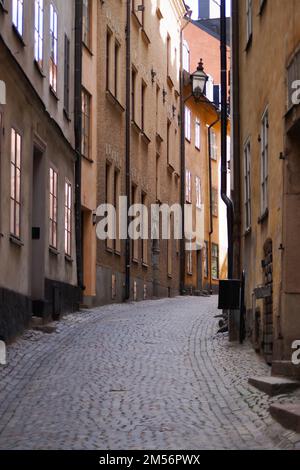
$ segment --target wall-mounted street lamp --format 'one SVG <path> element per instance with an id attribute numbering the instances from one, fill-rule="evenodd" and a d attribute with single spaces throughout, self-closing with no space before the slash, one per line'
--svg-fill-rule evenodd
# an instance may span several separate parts
<path id="1" fill-rule="evenodd" d="M 192 92 L 193 96 L 196 101 L 200 101 L 201 97 L 205 94 L 206 88 L 206 84 L 208 80 L 208 77 L 204 70 L 203 60 L 201 58 L 197 68 L 197 70 L 191 75 L 192 85 Z"/>

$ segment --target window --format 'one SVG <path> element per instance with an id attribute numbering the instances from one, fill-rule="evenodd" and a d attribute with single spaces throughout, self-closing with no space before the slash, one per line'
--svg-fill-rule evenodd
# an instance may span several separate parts
<path id="1" fill-rule="evenodd" d="M 245 206 L 245 227 L 247 231 L 251 226 L 251 151 L 250 140 L 248 140 L 244 148 L 244 190 L 245 198 L 244 202 Z"/>
<path id="2" fill-rule="evenodd" d="M 54 92 L 58 91 L 57 90 L 57 75 L 58 53 L 58 27 L 57 23 L 58 21 L 57 12 L 52 3 L 50 6 L 50 85 Z"/>
<path id="3" fill-rule="evenodd" d="M 148 263 L 148 222 L 147 215 L 148 217 L 147 204 L 147 197 L 143 192 L 142 197 L 142 215 L 141 213 L 142 221 L 142 225 L 141 229 L 142 235 L 141 245 L 142 249 L 142 263 L 145 265 L 149 264 Z"/>
<path id="4" fill-rule="evenodd" d="M 211 146 L 211 159 L 216 160 L 217 160 L 218 156 L 218 149 L 217 140 L 217 136 L 214 130 L 211 130 L 210 134 Z"/>
<path id="5" fill-rule="evenodd" d="M 121 253 L 121 242 L 119 234 L 119 221 L 120 207 L 119 203 L 120 191 L 120 171 L 116 169 L 114 172 L 114 205 L 116 212 L 116 231 L 115 236 L 116 234 L 114 246 L 115 251 L 119 254 Z"/>
<path id="6" fill-rule="evenodd" d="M 192 202 L 192 195 L 191 178 L 191 172 L 188 170 L 186 170 L 186 202 L 191 204 Z"/>
<path id="7" fill-rule="evenodd" d="M 146 89 L 146 85 L 142 80 L 141 93 L 141 128 L 143 132 L 145 129 L 145 107 Z"/>
<path id="8" fill-rule="evenodd" d="M 205 243 L 205 255 L 204 272 L 204 277 L 207 278 L 208 278 L 209 274 L 209 244 L 206 240 Z"/>
<path id="9" fill-rule="evenodd" d="M 252 36 L 253 18 L 252 19 L 253 11 L 253 0 L 245 0 L 246 2 L 246 37 L 247 43 L 251 40 Z"/>
<path id="10" fill-rule="evenodd" d="M 24 0 L 13 0 L 12 5 L 12 18 L 13 24 L 17 31 L 22 37 L 23 35 L 23 25 L 24 5 Z"/>
<path id="11" fill-rule="evenodd" d="M 83 8 L 82 29 L 82 39 L 84 44 L 88 47 L 90 47 L 91 39 L 90 29 L 91 13 L 91 9 L 90 0 L 83 0 Z"/>
<path id="12" fill-rule="evenodd" d="M 109 90 L 110 90 L 110 79 L 111 75 L 110 72 L 110 68 L 111 62 L 110 64 L 110 59 L 111 53 L 110 55 L 111 43 L 112 34 L 108 29 L 106 36 L 106 89 Z"/>
<path id="13" fill-rule="evenodd" d="M 167 76 L 170 77 L 170 71 L 171 53 L 171 38 L 168 33 L 167 40 L 167 56 L 166 60 L 167 66 Z"/>
<path id="14" fill-rule="evenodd" d="M 212 246 L 212 252 L 211 257 L 212 255 L 211 264 L 212 277 L 214 280 L 218 280 L 219 278 L 219 249 L 218 245 L 213 243 Z"/>
<path id="15" fill-rule="evenodd" d="M 58 173 L 52 168 L 50 168 L 49 176 L 50 178 L 49 206 L 49 242 L 50 246 L 56 249 L 57 247 L 57 222 L 58 200 Z"/>
<path id="16" fill-rule="evenodd" d="M 136 84 L 136 79 L 137 73 L 135 69 L 132 69 L 132 82 L 131 97 L 132 115 L 132 121 L 135 121 L 135 110 L 136 106 L 135 102 Z"/>
<path id="17" fill-rule="evenodd" d="M 195 181 L 196 185 L 196 207 L 199 209 L 203 208 L 202 207 L 202 203 L 201 186 L 201 181 L 199 177 L 196 177 Z"/>
<path id="18" fill-rule="evenodd" d="M 185 110 L 185 137 L 190 143 L 191 139 L 191 111 L 186 105 Z"/>
<path id="19" fill-rule="evenodd" d="M 168 277 L 172 279 L 173 273 L 173 256 L 174 236 L 173 232 L 174 224 L 174 213 L 170 214 L 169 219 L 168 221 L 169 225 L 168 229 L 169 237 L 167 241 L 167 261 Z"/>
<path id="20" fill-rule="evenodd" d="M 139 240 L 132 239 L 132 260 L 136 263 L 138 263 L 139 257 Z M 138 200 L 137 193 L 138 193 L 137 188 L 135 185 L 132 185 L 132 189 L 131 202 L 132 205 L 138 204 Z M 138 225 L 134 224 L 134 228 L 138 231 Z"/>
<path id="21" fill-rule="evenodd" d="M 65 35 L 65 40 L 64 61 L 64 109 L 68 116 L 69 114 L 69 107 L 70 85 L 70 41 L 67 35 Z"/>
<path id="22" fill-rule="evenodd" d="M 11 134 L 11 173 L 10 180 L 11 186 L 10 209 L 10 229 L 11 235 L 15 236 L 16 238 L 20 238 L 20 229 L 21 207 L 21 163 L 22 141 L 21 135 L 17 133 L 15 129 L 12 129 Z"/>
<path id="23" fill-rule="evenodd" d="M 213 188 L 212 191 L 212 213 L 214 217 L 218 217 L 219 213 L 218 212 L 218 189 Z"/>
<path id="24" fill-rule="evenodd" d="M 188 72 L 190 72 L 190 51 L 189 46 L 187 42 L 188 41 L 183 41 L 183 69 L 187 71 Z"/>
<path id="25" fill-rule="evenodd" d="M 168 118 L 167 125 L 167 163 L 170 164 L 171 160 L 171 122 Z"/>
<path id="26" fill-rule="evenodd" d="M 267 0 L 259 0 L 259 12 L 261 15 L 267 2 Z"/>
<path id="27" fill-rule="evenodd" d="M 200 121 L 197 117 L 195 123 L 195 147 L 199 150 L 200 150 L 201 140 L 201 128 Z"/>
<path id="28" fill-rule="evenodd" d="M 41 69 L 43 66 L 43 39 L 44 35 L 43 14 L 43 0 L 35 0 L 35 33 L 34 31 L 35 37 L 35 60 Z"/>
<path id="29" fill-rule="evenodd" d="M 192 255 L 193 253 L 190 249 L 187 253 L 187 271 L 188 275 L 192 275 L 193 273 L 193 255 Z"/>
<path id="30" fill-rule="evenodd" d="M 114 175 L 113 166 L 108 161 L 106 164 L 106 175 L 105 179 L 106 189 L 105 200 L 106 204 L 113 205 L 114 203 L 114 190 L 115 192 L 114 185 Z M 110 231 L 108 230 L 106 242 L 106 249 L 110 252 L 112 252 L 114 248 L 115 244 L 112 236 Z M 110 214 L 107 214 L 110 222 L 114 222 L 113 221 Z"/>
<path id="31" fill-rule="evenodd" d="M 212 76 L 208 75 L 208 77 L 205 90 L 205 95 L 209 101 L 213 102 L 214 98 L 214 81 Z"/>
<path id="32" fill-rule="evenodd" d="M 72 252 L 71 246 L 72 236 L 72 187 L 71 183 L 67 180 L 66 179 L 65 186 L 65 254 L 70 257 Z"/>
<path id="33" fill-rule="evenodd" d="M 81 152 L 84 157 L 89 158 L 90 158 L 90 117 L 91 97 L 89 93 L 84 89 L 82 89 L 82 139 Z"/>
<path id="34" fill-rule="evenodd" d="M 114 94 L 116 98 L 118 97 L 119 79 L 119 61 L 120 45 L 116 40 L 115 45 L 115 52 L 114 61 L 115 59 L 114 66 Z"/>
<path id="35" fill-rule="evenodd" d="M 266 110 L 263 116 L 261 126 L 261 207 L 262 215 L 264 215 L 268 208 L 268 133 L 269 123 L 268 114 L 268 110 Z"/>

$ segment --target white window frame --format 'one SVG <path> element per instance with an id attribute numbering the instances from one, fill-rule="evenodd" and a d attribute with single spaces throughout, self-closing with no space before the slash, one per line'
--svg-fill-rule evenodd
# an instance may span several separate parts
<path id="1" fill-rule="evenodd" d="M 182 54 L 183 52 L 183 59 L 182 57 L 183 63 L 183 69 L 188 72 L 190 72 L 190 50 L 188 42 L 185 39 L 183 42 L 183 49 Z"/>
<path id="2" fill-rule="evenodd" d="M 200 150 L 201 146 L 201 124 L 199 119 L 197 118 L 196 117 L 195 126 L 195 148 L 199 150 Z"/>
<path id="3" fill-rule="evenodd" d="M 64 217 L 65 215 L 65 254 L 70 257 L 71 257 L 72 251 L 72 186 L 71 182 L 67 179 L 65 181 L 64 205 L 65 211 Z"/>
<path id="4" fill-rule="evenodd" d="M 43 0 L 35 0 L 35 16 L 34 35 L 35 47 L 34 52 L 35 56 L 35 60 L 42 69 L 43 65 L 43 53 L 44 31 L 44 7 Z"/>
<path id="5" fill-rule="evenodd" d="M 57 250 L 58 244 L 58 172 L 52 165 L 49 169 L 49 246 Z"/>
<path id="6" fill-rule="evenodd" d="M 218 150 L 217 135 L 216 133 L 212 128 L 210 132 L 211 155 L 211 159 L 217 161 L 218 157 Z"/>
<path id="7" fill-rule="evenodd" d="M 191 142 L 191 111 L 186 105 L 185 107 L 185 137 L 187 141 Z"/>
<path id="8" fill-rule="evenodd" d="M 21 237 L 21 189 L 22 167 L 22 136 L 15 128 L 11 128 L 11 142 L 10 185 L 10 232 L 13 237 L 20 239 Z"/>
<path id="9" fill-rule="evenodd" d="M 192 276 L 193 274 L 193 252 L 192 250 L 188 250 L 187 255 L 187 271 L 188 275 Z"/>
<path id="10" fill-rule="evenodd" d="M 267 107 L 263 114 L 261 122 L 261 214 L 264 215 L 268 209 L 268 200 L 269 170 L 268 166 L 269 160 L 269 112 Z"/>
<path id="11" fill-rule="evenodd" d="M 196 207 L 199 209 L 203 208 L 202 207 L 202 200 L 201 185 L 201 181 L 200 177 L 196 176 L 195 180 L 196 188 Z"/>
<path id="12" fill-rule="evenodd" d="M 50 76 L 50 85 L 54 92 L 57 92 L 57 85 L 58 63 L 58 14 L 55 6 L 52 2 L 50 5 Z"/>
<path id="13" fill-rule="evenodd" d="M 192 203 L 192 177 L 191 173 L 187 168 L 186 171 L 186 202 L 190 204 Z"/>
<path id="14" fill-rule="evenodd" d="M 249 42 L 252 36 L 253 32 L 253 0 L 245 0 L 246 2 L 246 37 L 247 43 Z"/>
<path id="15" fill-rule="evenodd" d="M 20 35 L 21 36 L 23 36 L 24 28 L 24 0 L 13 0 L 12 3 L 12 20 L 13 24 Z"/>
<path id="16" fill-rule="evenodd" d="M 252 222 L 251 213 L 251 141 L 249 137 L 244 146 L 244 197 L 245 219 L 245 231 L 250 230 Z"/>

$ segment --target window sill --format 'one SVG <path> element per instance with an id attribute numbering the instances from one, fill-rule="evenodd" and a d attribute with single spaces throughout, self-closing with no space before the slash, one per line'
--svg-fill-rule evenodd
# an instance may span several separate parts
<path id="1" fill-rule="evenodd" d="M 58 257 L 60 253 L 59 253 L 57 249 L 51 246 L 49 246 L 49 253 L 54 256 Z"/>
<path id="2" fill-rule="evenodd" d="M 142 262 L 142 267 L 145 269 L 149 269 L 149 267 L 148 263 L 144 262 Z"/>
<path id="3" fill-rule="evenodd" d="M 20 248 L 24 246 L 24 244 L 21 239 L 14 236 L 15 235 L 10 235 L 10 242 L 18 247 L 20 247 Z"/>
<path id="4" fill-rule="evenodd" d="M 64 117 L 70 124 L 71 120 L 68 110 L 67 112 L 65 108 L 64 107 L 63 112 Z"/>
<path id="5" fill-rule="evenodd" d="M 246 238 L 249 237 L 249 236 L 252 232 L 252 228 L 250 227 L 246 229 L 244 233 L 244 237 Z"/>
<path id="6" fill-rule="evenodd" d="M 133 264 L 138 265 L 139 265 L 139 260 L 135 258 L 133 258 L 132 261 Z"/>
<path id="7" fill-rule="evenodd" d="M 170 88 L 174 88 L 174 83 L 170 75 L 168 75 L 167 78 L 167 82 Z"/>
<path id="8" fill-rule="evenodd" d="M 136 14 L 135 11 L 132 10 L 132 16 L 134 20 L 135 25 L 139 28 L 142 28 L 143 27 L 142 23 Z"/>
<path id="9" fill-rule="evenodd" d="M 267 208 L 264 213 L 258 218 L 258 224 L 261 225 L 265 222 L 267 221 L 269 215 L 269 211 Z"/>
<path id="10" fill-rule="evenodd" d="M 49 88 L 51 95 L 58 103 L 59 101 L 59 100 L 58 96 L 56 92 L 50 84 Z"/>
<path id="11" fill-rule="evenodd" d="M 171 163 L 168 163 L 167 165 L 167 169 L 170 174 L 172 175 L 175 171 L 175 169 Z"/>
<path id="12" fill-rule="evenodd" d="M 34 60 L 35 69 L 36 69 L 39 74 L 43 79 L 47 77 L 46 76 L 44 73 L 42 68 L 36 60 Z"/>
<path id="13" fill-rule="evenodd" d="M 88 157 L 83 154 L 81 155 L 82 159 L 83 159 L 88 162 L 90 163 L 94 163 L 94 160 L 89 157 Z"/>
<path id="14" fill-rule="evenodd" d="M 83 48 L 83 49 L 87 51 L 90 56 L 93 57 L 94 55 L 91 49 L 90 45 L 88 45 L 83 41 L 82 40 Z"/>
<path id="15" fill-rule="evenodd" d="M 163 143 L 164 140 L 162 136 L 157 132 L 156 134 L 156 138 L 159 144 Z"/>
<path id="16" fill-rule="evenodd" d="M 189 143 L 191 143 L 191 139 L 187 137 L 185 137 L 185 140 Z"/>
<path id="17" fill-rule="evenodd" d="M 173 275 L 172 274 L 168 274 L 168 277 L 170 280 L 173 279 Z"/>
<path id="18" fill-rule="evenodd" d="M 0 11 L 2 11 L 2 12 L 7 14 L 8 12 L 9 11 L 5 8 L 4 4 L 0 3 Z"/>
<path id="19" fill-rule="evenodd" d="M 136 133 L 137 132 L 139 134 L 143 133 L 142 132 L 141 128 L 138 125 L 133 119 L 131 122 L 132 126 Z"/>
<path id="20" fill-rule="evenodd" d="M 159 20 L 163 19 L 163 15 L 161 10 L 159 6 L 156 8 L 156 14 Z"/>
<path id="21" fill-rule="evenodd" d="M 195 145 L 195 149 L 199 152 L 201 151 L 201 148 L 196 146 Z"/>
<path id="22" fill-rule="evenodd" d="M 263 16 L 262 15 L 265 9 L 267 2 L 267 0 L 264 0 L 261 5 L 259 11 L 259 16 Z"/>
<path id="23" fill-rule="evenodd" d="M 110 90 L 106 90 L 106 95 L 109 102 L 114 105 L 119 112 L 124 113 L 125 111 L 125 109 L 118 100 L 113 94 Z"/>
<path id="24" fill-rule="evenodd" d="M 13 30 L 15 35 L 22 45 L 24 47 L 26 47 L 26 44 L 25 44 L 23 36 L 22 36 L 15 25 L 13 23 L 12 28 Z"/>
<path id="25" fill-rule="evenodd" d="M 74 261 L 72 257 L 68 255 L 65 255 L 65 261 L 70 264 L 73 264 Z"/>
<path id="26" fill-rule="evenodd" d="M 248 52 L 250 49 L 252 45 L 252 39 L 253 37 L 252 32 L 248 39 L 246 44 L 245 51 L 246 52 Z"/>
<path id="27" fill-rule="evenodd" d="M 151 143 L 151 140 L 143 130 L 141 134 L 142 138 L 142 139 L 147 146 Z"/>
<path id="28" fill-rule="evenodd" d="M 142 38 L 146 45 L 149 46 L 151 43 L 151 41 L 149 37 L 143 27 L 142 30 Z"/>

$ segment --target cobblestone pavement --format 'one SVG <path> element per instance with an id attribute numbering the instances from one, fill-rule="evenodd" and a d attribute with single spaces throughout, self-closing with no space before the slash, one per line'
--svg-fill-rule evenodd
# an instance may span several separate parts
<path id="1" fill-rule="evenodd" d="M 272 401 L 294 401 L 296 396 L 271 398 L 248 385 L 248 376 L 268 373 L 269 369 L 255 354 L 249 346 L 229 345 L 227 335 L 216 335 L 216 298 L 209 299 L 188 297 L 105 307 L 65 317 L 57 326 L 57 332 L 51 335 L 29 331 L 8 349 L 8 365 L 0 369 L 0 449 L 7 449 L 174 449 L 243 449 L 300 448 L 300 435 L 285 430 L 270 417 L 268 407 Z"/>

